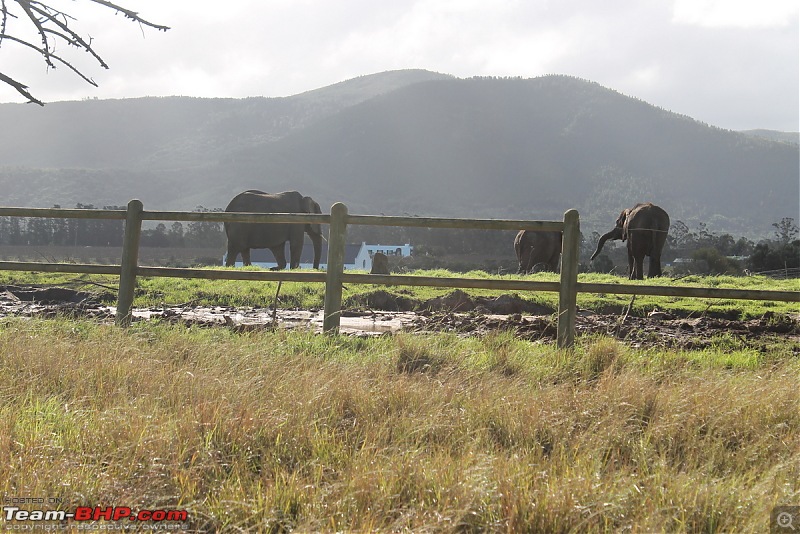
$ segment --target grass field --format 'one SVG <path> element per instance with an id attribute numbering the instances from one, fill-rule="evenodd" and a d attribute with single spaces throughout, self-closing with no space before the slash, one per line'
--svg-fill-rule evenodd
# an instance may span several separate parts
<path id="1" fill-rule="evenodd" d="M 277 286 L 277 282 L 249 282 L 237 281 L 139 277 L 134 306 L 144 307 L 165 305 L 272 306 Z M 687 313 L 717 312 L 738 315 L 743 319 L 763 316 L 767 312 L 781 314 L 798 313 L 797 303 L 724 299 L 707 299 L 672 297 L 637 296 L 633 306 L 633 313 L 645 313 L 657 308 L 661 310 L 676 310 Z M 596 274 L 581 274 L 578 281 L 596 283 L 640 283 L 644 285 L 662 285 L 793 291 L 800 291 L 800 279 L 776 280 L 760 276 L 743 277 L 725 276 L 688 276 L 675 281 L 665 277 L 635 282 L 612 275 Z M 110 298 L 115 298 L 119 278 L 68 274 L 0 272 L 0 285 L 13 284 L 66 284 L 97 292 L 106 292 Z M 358 306 L 363 295 L 380 289 L 420 302 L 447 294 L 453 290 L 445 288 L 360 285 L 346 285 L 343 294 L 343 306 Z M 324 300 L 324 284 L 311 284 L 289 282 L 282 284 L 279 307 L 321 308 Z M 628 295 L 578 293 L 578 307 L 595 310 L 615 309 L 628 306 L 632 297 Z M 524 277 L 517 275 L 490 275 L 483 271 L 472 271 L 462 276 L 473 278 L 498 278 L 518 280 L 558 281 L 559 275 L 552 273 L 541 273 Z M 558 294 L 551 292 L 537 292 L 520 295 L 525 299 L 557 309 Z M 417 271 L 413 275 L 444 277 L 461 276 L 445 270 Z M 481 296 L 498 295 L 502 291 L 482 290 L 468 290 L 471 295 Z M 105 288 L 93 284 L 102 284 Z"/>
<path id="2" fill-rule="evenodd" d="M 198 328 L 143 322 L 126 329 L 83 320 L 4 318 L 0 320 L 0 493 L 7 498 L 63 498 L 57 507 L 69 511 L 78 506 L 125 506 L 137 509 L 187 510 L 189 529 L 204 532 L 358 531 L 363 532 L 663 532 L 766 532 L 774 505 L 800 505 L 800 358 L 776 344 L 765 350 L 719 348 L 684 352 L 632 348 L 606 337 L 580 337 L 574 352 L 559 351 L 551 345 L 523 341 L 503 332 L 472 338 L 403 334 L 366 339 L 281 331 L 238 334 L 223 328 Z M 142 279 L 138 303 L 203 301 L 270 304 L 275 288 L 251 289 L 240 283 Z M 315 288 L 297 287 L 298 301 L 316 298 Z M 745 315 L 758 313 L 751 303 L 735 302 Z"/>

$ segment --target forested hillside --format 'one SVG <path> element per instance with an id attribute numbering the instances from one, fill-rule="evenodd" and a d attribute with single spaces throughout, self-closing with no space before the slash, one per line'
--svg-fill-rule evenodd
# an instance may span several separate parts
<path id="1" fill-rule="evenodd" d="M 798 145 L 714 128 L 584 80 L 559 75 L 531 79 L 459 78 L 423 71 L 398 71 L 363 77 L 288 98 L 213 99 L 169 98 L 53 103 L 43 108 L 11 104 L 0 105 L 0 121 L 6 126 L 0 132 L 0 181 L 6 205 L 50 206 L 60 204 L 124 205 L 130 198 L 139 198 L 151 209 L 223 208 L 231 197 L 243 189 L 256 188 L 271 191 L 296 189 L 317 199 L 324 208 L 342 200 L 353 212 L 445 216 L 559 218 L 567 208 L 580 209 L 584 232 L 609 229 L 621 209 L 647 199 L 663 206 L 677 220 L 752 238 L 770 234 L 772 223 L 784 217 L 798 218 Z"/>

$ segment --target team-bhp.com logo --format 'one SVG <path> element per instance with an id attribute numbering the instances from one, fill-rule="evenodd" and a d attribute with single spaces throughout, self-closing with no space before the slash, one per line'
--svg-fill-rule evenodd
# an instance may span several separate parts
<path id="1" fill-rule="evenodd" d="M 64 522 L 68 521 L 83 522 L 114 521 L 145 522 L 170 524 L 187 523 L 189 513 L 185 510 L 141 510 L 135 511 L 128 507 L 91 507 L 81 506 L 76 508 L 74 512 L 69 512 L 62 510 L 43 510 L 39 509 L 29 510 L 22 509 L 18 506 L 3 506 L 3 517 L 7 523 L 5 529 L 9 531 L 9 522 Z"/>

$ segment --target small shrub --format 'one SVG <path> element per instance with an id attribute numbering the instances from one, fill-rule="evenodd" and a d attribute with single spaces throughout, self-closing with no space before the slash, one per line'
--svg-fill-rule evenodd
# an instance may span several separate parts
<path id="1" fill-rule="evenodd" d="M 488 370 L 499 373 L 504 376 L 512 376 L 521 371 L 522 367 L 521 363 L 515 358 L 514 345 L 515 342 L 514 333 L 510 331 L 506 331 L 487 335 L 484 341 L 487 350 Z"/>
<path id="2" fill-rule="evenodd" d="M 598 340 L 590 345 L 587 349 L 583 357 L 577 360 L 579 366 L 581 366 L 579 370 L 583 378 L 587 380 L 596 380 L 608 369 L 613 367 L 617 364 L 621 351 L 621 346 L 616 340 L 609 338 L 604 338 Z"/>
<path id="3" fill-rule="evenodd" d="M 395 366 L 398 372 L 403 373 L 429 373 L 434 374 L 441 369 L 443 362 L 443 358 L 432 351 L 429 340 L 425 337 L 401 336 L 397 338 L 397 353 Z"/>

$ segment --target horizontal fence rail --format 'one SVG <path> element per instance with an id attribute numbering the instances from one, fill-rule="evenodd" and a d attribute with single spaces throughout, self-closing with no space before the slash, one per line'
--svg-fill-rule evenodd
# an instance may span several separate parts
<path id="1" fill-rule="evenodd" d="M 62 218 L 95 219 L 126 220 L 127 210 L 74 209 L 52 208 L 28 208 L 6 207 L 0 207 L 0 216 L 30 217 L 39 218 Z"/>
<path id="2" fill-rule="evenodd" d="M 605 294 L 603 293 L 620 294 L 678 297 L 711 298 L 739 300 L 779 301 L 792 302 L 800 302 L 800 292 L 765 290 L 752 290 L 682 286 L 654 286 L 627 284 L 616 284 L 586 283 L 578 282 L 578 292 Z"/>
<path id="3" fill-rule="evenodd" d="M 311 282 L 325 282 L 325 272 L 281 271 L 250 271 L 226 269 L 206 269 L 159 267 L 140 267 L 136 270 L 140 276 L 157 277 L 182 278 L 210 279 L 215 280 L 264 281 Z"/>
<path id="4" fill-rule="evenodd" d="M 63 273 L 84 274 L 115 275 L 119 276 L 121 273 L 121 267 L 117 265 L 108 265 L 86 264 L 30 262 L 18 262 L 2 261 L 0 264 L 0 270 L 14 271 Z"/>
<path id="5" fill-rule="evenodd" d="M 342 288 L 344 283 L 559 292 L 557 344 L 560 348 L 573 346 L 576 314 L 576 297 L 578 292 L 662 296 L 800 302 L 800 291 L 770 291 L 681 286 L 657 286 L 632 283 L 609 284 L 577 282 L 579 226 L 578 212 L 573 210 L 566 211 L 563 221 L 546 221 L 350 215 L 344 203 L 333 204 L 330 214 L 280 214 L 213 212 L 145 211 L 139 200 L 132 200 L 124 210 L 0 207 L 0 216 L 125 220 L 125 228 L 121 265 L 109 265 L 0 261 L 0 270 L 112 275 L 120 277 L 116 321 L 121 327 L 130 324 L 136 276 L 260 281 L 280 281 L 326 283 L 323 328 L 324 332 L 338 332 L 341 313 Z M 455 277 L 443 278 L 407 275 L 378 275 L 343 272 L 347 225 L 393 226 L 472 229 L 555 231 L 563 232 L 561 280 L 552 282 Z M 141 224 L 145 221 L 181 221 L 296 224 L 329 224 L 328 272 L 278 271 L 247 271 L 228 269 L 205 269 L 138 266 L 138 255 Z"/>
<path id="6" fill-rule="evenodd" d="M 267 223 L 322 224 L 329 224 L 331 215 L 323 214 L 272 213 L 249 213 L 227 212 L 184 212 L 162 211 L 143 211 L 141 215 L 142 220 L 209 222 Z"/>
<path id="7" fill-rule="evenodd" d="M 415 227 L 472 229 L 507 230 L 561 231 L 564 227 L 564 223 L 560 221 L 503 220 L 499 219 L 463 219 L 386 216 L 360 215 L 347 215 L 347 225 L 354 224 L 376 226 L 392 226 Z"/>

